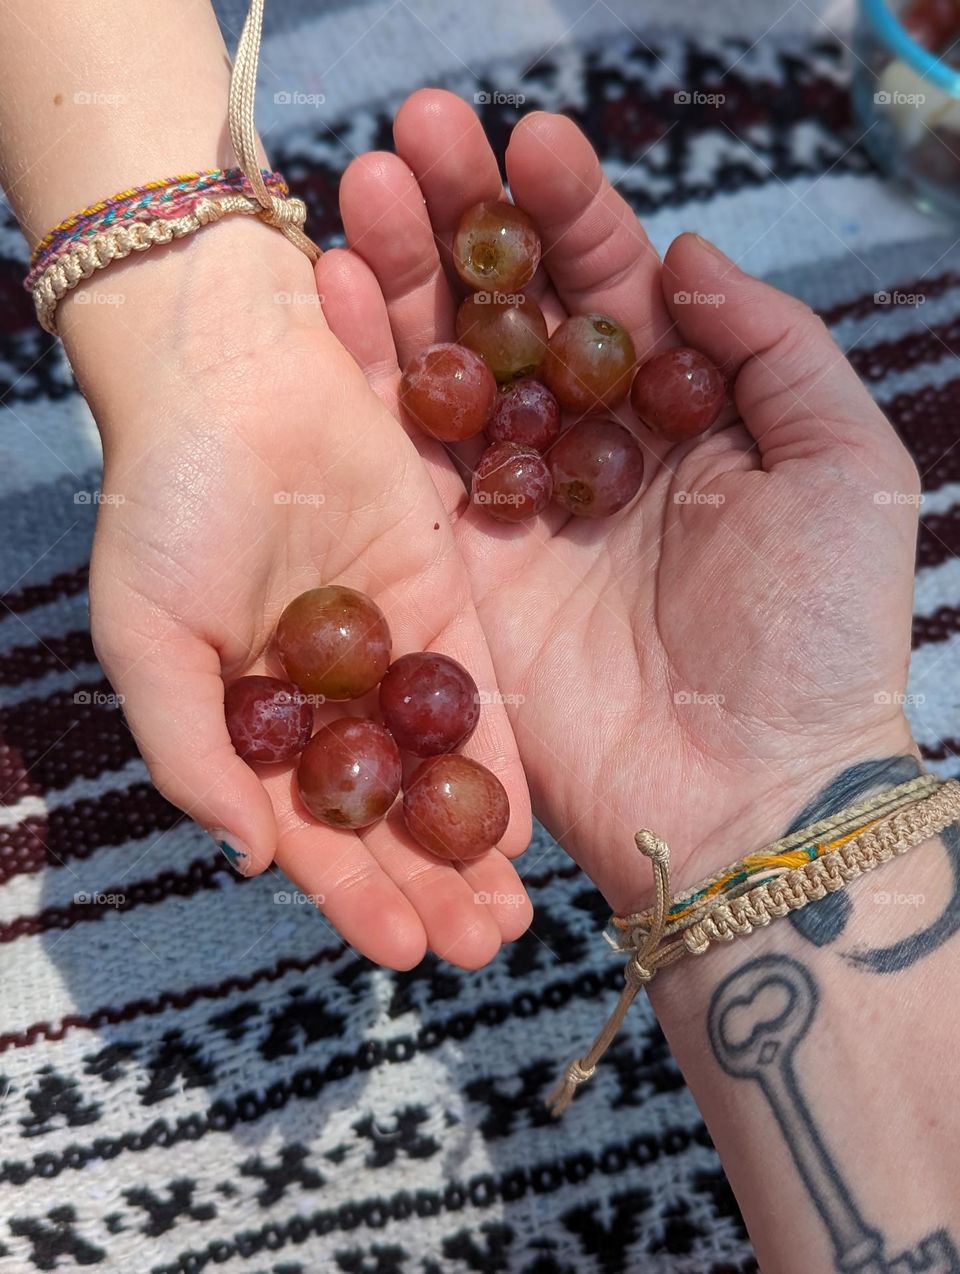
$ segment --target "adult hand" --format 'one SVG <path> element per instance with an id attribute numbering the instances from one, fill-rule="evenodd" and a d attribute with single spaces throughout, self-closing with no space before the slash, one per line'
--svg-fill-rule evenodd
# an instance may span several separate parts
<path id="1" fill-rule="evenodd" d="M 711 436 L 677 446 L 654 439 L 625 409 L 620 416 L 642 441 L 648 464 L 641 496 L 622 514 L 602 522 L 568 518 L 558 510 L 516 528 L 495 523 L 457 487 L 455 534 L 508 705 L 538 814 L 591 876 L 616 911 L 630 911 L 645 901 L 650 878 L 633 845 L 633 831 L 647 825 L 669 840 L 677 879 L 687 885 L 782 834 L 785 818 L 853 760 L 914 750 L 902 709 L 908 659 L 918 480 L 910 458 L 819 320 L 803 304 L 744 274 L 718 250 L 692 234 L 675 240 L 662 265 L 630 209 L 605 179 L 594 151 L 570 120 L 537 112 L 517 124 L 505 158 L 512 196 L 537 222 L 544 247 L 542 268 L 530 289 L 553 327 L 568 313 L 604 312 L 629 328 L 641 360 L 655 347 L 689 343 L 712 357 L 730 380 L 733 406 Z M 432 341 L 452 339 L 456 299 L 448 248 L 460 214 L 478 200 L 503 197 L 497 165 L 477 118 L 457 97 L 430 89 L 410 97 L 395 119 L 396 156 L 373 154 L 354 161 L 341 186 L 341 206 L 351 251 L 326 258 L 328 310 L 333 326 L 389 402 L 404 361 Z M 451 456 L 440 480 L 448 493 L 457 462 Z M 721 299 L 717 304 L 683 303 L 694 294 Z M 350 298 L 365 302 L 362 326 Z"/>

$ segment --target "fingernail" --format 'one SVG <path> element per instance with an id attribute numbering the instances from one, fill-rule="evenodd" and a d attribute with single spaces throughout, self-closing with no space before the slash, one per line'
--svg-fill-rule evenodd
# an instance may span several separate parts
<path id="1" fill-rule="evenodd" d="M 245 875 L 250 858 L 249 849 L 240 839 L 219 829 L 209 833 L 217 843 L 221 851 L 234 869 L 241 875 Z"/>
<path id="2" fill-rule="evenodd" d="M 717 258 L 730 263 L 730 258 L 716 245 L 699 234 L 695 232 L 691 232 L 693 237 L 697 240 L 698 244 L 706 251 Z"/>

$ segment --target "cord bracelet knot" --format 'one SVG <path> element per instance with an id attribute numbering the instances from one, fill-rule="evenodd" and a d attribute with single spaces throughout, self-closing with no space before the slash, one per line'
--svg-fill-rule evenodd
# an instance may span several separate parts
<path id="1" fill-rule="evenodd" d="M 649 968 L 640 962 L 639 957 L 635 956 L 625 967 L 624 977 L 628 986 L 639 989 L 652 980 L 655 970 Z"/>
<path id="2" fill-rule="evenodd" d="M 669 861 L 669 849 L 666 842 L 647 829 L 641 829 L 635 835 L 635 843 L 638 849 L 652 861 L 666 865 Z"/>
<path id="3" fill-rule="evenodd" d="M 635 834 L 635 846 L 651 861 L 654 871 L 655 900 L 652 908 L 623 917 L 612 916 L 606 937 L 615 950 L 632 953 L 624 969 L 625 986 L 613 1011 L 586 1054 L 568 1066 L 561 1081 L 545 1100 L 554 1115 L 560 1115 L 571 1102 L 578 1086 L 590 1078 L 615 1037 L 635 997 L 661 970 L 689 954 L 701 955 L 715 942 L 729 942 L 844 887 L 855 878 L 933 837 L 960 818 L 960 781 L 943 782 L 932 775 L 921 775 L 793 833 L 757 853 L 750 854 L 692 888 L 673 896 L 670 885 L 669 850 L 664 841 L 645 828 Z"/>

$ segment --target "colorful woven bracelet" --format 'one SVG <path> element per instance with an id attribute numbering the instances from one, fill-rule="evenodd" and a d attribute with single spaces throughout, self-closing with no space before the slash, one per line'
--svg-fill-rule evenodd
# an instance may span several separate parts
<path id="1" fill-rule="evenodd" d="M 237 168 L 209 170 L 156 180 L 109 197 L 65 219 L 38 242 L 31 255 L 31 268 L 23 284 L 32 295 L 39 323 L 50 333 L 56 335 L 56 308 L 64 295 L 94 273 L 129 255 L 179 239 L 232 214 L 252 215 L 277 228 L 314 262 L 321 252 L 303 230 L 307 209 L 301 200 L 292 198 L 281 174 L 259 169 L 254 114 L 254 102 L 264 0 L 252 0 L 237 50 L 230 83 L 229 118 L 231 137 L 238 160 Z"/>
<path id="2" fill-rule="evenodd" d="M 572 1062 L 546 1102 L 556 1116 L 567 1108 L 579 1084 L 588 1080 L 617 1033 L 635 996 L 660 970 L 689 954 L 700 955 L 716 942 L 729 942 L 846 886 L 852 880 L 933 837 L 960 818 L 960 781 L 944 782 L 929 774 L 892 788 L 817 823 L 798 830 L 760 852 L 749 855 L 691 889 L 675 896 L 671 893 L 668 845 L 646 829 L 635 834 L 637 848 L 653 863 L 656 900 L 653 907 L 626 917 L 612 917 L 606 937 L 616 950 L 633 953 L 625 969 L 625 987 L 614 1010 L 584 1057 Z"/>
<path id="3" fill-rule="evenodd" d="M 31 252 L 31 269 L 24 282 L 25 289 L 32 292 L 37 279 L 52 262 L 78 244 L 119 225 L 165 218 L 172 219 L 192 212 L 200 196 L 243 194 L 253 198 L 253 188 L 239 167 L 184 174 L 151 182 L 119 193 L 86 208 L 63 221 L 46 235 Z M 266 188 L 273 194 L 284 199 L 290 192 L 281 174 L 264 170 L 262 174 Z"/>

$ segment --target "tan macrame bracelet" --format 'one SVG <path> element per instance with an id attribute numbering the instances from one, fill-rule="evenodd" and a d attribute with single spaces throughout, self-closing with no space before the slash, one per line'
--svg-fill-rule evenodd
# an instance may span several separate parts
<path id="1" fill-rule="evenodd" d="M 701 955 L 715 942 L 729 942 L 840 889 L 863 874 L 935 836 L 960 818 L 960 781 L 943 782 L 927 774 L 791 834 L 757 854 L 750 855 L 674 899 L 671 893 L 668 845 L 645 829 L 635 835 L 636 846 L 654 864 L 655 906 L 631 916 L 612 918 L 613 942 L 617 949 L 634 952 L 624 971 L 625 985 L 615 1008 L 586 1054 L 569 1064 L 563 1078 L 546 1100 L 553 1114 L 560 1115 L 570 1103 L 578 1085 L 589 1079 L 616 1035 L 637 993 L 662 969 L 688 954 Z M 750 885 L 750 875 L 764 875 L 762 882 Z M 799 855 L 807 859 L 798 865 L 788 865 Z"/>
<path id="2" fill-rule="evenodd" d="M 61 255 L 39 276 L 32 288 L 38 321 L 49 333 L 56 335 L 56 309 L 63 296 L 97 271 L 129 256 L 186 236 L 231 214 L 252 215 L 278 229 L 314 263 L 322 253 L 303 230 L 307 213 L 304 202 L 295 198 L 285 198 L 269 191 L 259 166 L 254 111 L 258 60 L 265 0 L 251 0 L 232 69 L 229 99 L 229 122 L 231 137 L 239 165 L 252 190 L 252 196 L 241 194 L 202 198 L 183 217 L 163 217 L 124 224 L 116 224 Z"/>

